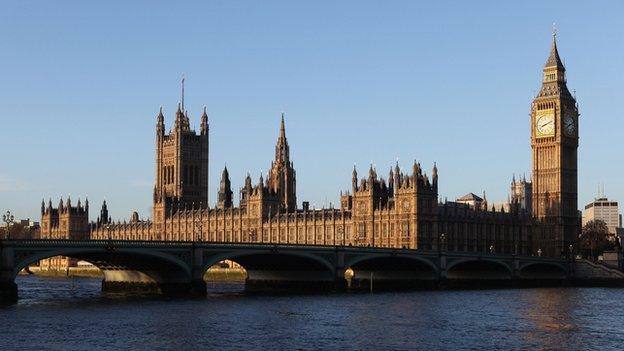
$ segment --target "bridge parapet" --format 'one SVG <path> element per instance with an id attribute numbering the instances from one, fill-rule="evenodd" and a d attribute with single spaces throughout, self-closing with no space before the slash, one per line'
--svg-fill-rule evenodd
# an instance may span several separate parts
<path id="1" fill-rule="evenodd" d="M 351 267 L 355 272 L 355 278 L 368 287 L 367 280 L 374 280 L 378 288 L 385 284 L 396 287 L 429 287 L 438 286 L 454 281 L 498 281 L 512 281 L 536 279 L 568 279 L 570 261 L 554 258 L 475 252 L 461 252 L 441 250 L 424 250 L 351 246 L 333 246 L 290 244 L 122 240 L 80 240 L 49 239 L 45 240 L 0 240 L 2 253 L 1 280 L 8 297 L 13 296 L 14 279 L 19 270 L 38 260 L 52 256 L 61 255 L 90 261 L 104 271 L 103 288 L 151 287 L 160 292 L 183 291 L 205 291 L 205 284 L 202 279 L 205 271 L 217 262 L 228 259 L 241 263 L 248 273 L 247 287 L 276 288 L 282 286 L 290 289 L 307 286 L 330 290 L 344 289 L 344 272 Z"/>

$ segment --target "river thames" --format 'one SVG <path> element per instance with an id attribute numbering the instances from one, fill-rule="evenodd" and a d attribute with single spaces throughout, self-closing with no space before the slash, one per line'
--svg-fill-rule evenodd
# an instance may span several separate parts
<path id="1" fill-rule="evenodd" d="M 280 296 L 251 296 L 240 293 L 241 283 L 209 283 L 208 298 L 195 299 L 138 298 L 119 295 L 104 296 L 100 292 L 100 280 L 89 278 L 47 278 L 21 275 L 17 280 L 21 300 L 16 305 L 0 308 L 2 350 L 196 350 L 219 349 L 250 350 L 296 349 L 303 350 L 331 349 L 352 350 L 483 350 L 621 350 L 624 343 L 624 289 L 597 288 L 470 290 Z"/>

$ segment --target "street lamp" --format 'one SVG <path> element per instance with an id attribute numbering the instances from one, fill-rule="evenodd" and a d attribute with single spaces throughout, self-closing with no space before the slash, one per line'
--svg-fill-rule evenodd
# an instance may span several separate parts
<path id="1" fill-rule="evenodd" d="M 537 251 L 538 257 L 541 257 L 542 255 L 542 250 L 540 247 Z"/>
<path id="2" fill-rule="evenodd" d="M 8 209 L 7 211 L 3 216 L 2 218 L 6 225 L 6 228 L 5 239 L 9 239 L 11 226 L 14 224 L 14 217 Z"/>
<path id="3" fill-rule="evenodd" d="M 490 252 L 490 254 L 494 254 L 494 252 L 495 248 L 493 243 L 492 243 L 489 248 Z"/>
<path id="4" fill-rule="evenodd" d="M 445 240 L 445 233 L 441 233 L 439 236 L 438 245 L 438 252 L 441 253 L 442 251 Z"/>

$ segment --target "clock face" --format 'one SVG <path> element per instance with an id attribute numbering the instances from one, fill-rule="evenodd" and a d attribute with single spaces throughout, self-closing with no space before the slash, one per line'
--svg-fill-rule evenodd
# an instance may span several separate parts
<path id="1" fill-rule="evenodd" d="M 542 115 L 536 115 L 536 128 L 537 136 L 550 136 L 554 135 L 555 130 L 555 126 L 554 115 L 550 114 L 546 114 Z"/>
<path id="2" fill-rule="evenodd" d="M 564 118 L 563 123 L 563 127 L 564 131 L 567 136 L 574 136 L 576 132 L 576 125 L 573 117 L 569 115 L 568 115 Z"/>

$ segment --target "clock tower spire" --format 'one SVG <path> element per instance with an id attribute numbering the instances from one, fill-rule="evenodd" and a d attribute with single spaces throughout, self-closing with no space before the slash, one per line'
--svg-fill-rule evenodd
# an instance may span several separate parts
<path id="1" fill-rule="evenodd" d="M 550 255 L 557 256 L 568 253 L 568 247 L 576 238 L 579 228 L 577 196 L 578 111 L 576 101 L 567 88 L 566 71 L 558 51 L 555 32 L 553 32 L 550 54 L 544 66 L 541 90 L 534 99 L 531 108 L 531 136 L 533 175 L 532 205 L 534 218 L 538 224 L 537 229 L 539 250 Z"/>

